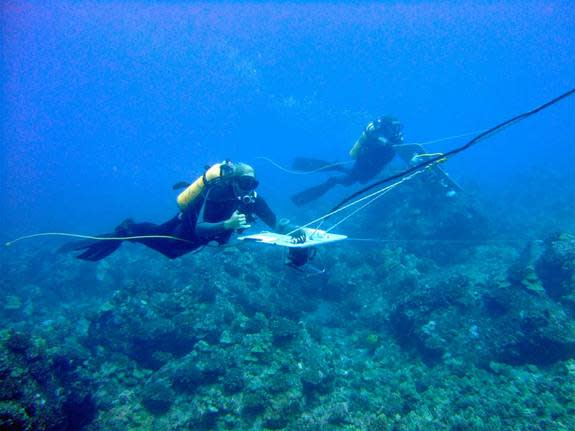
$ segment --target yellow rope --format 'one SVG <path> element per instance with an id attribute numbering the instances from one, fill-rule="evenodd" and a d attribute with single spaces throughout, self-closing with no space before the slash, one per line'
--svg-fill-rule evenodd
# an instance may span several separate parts
<path id="1" fill-rule="evenodd" d="M 313 220 L 303 225 L 297 227 L 286 234 L 286 235 L 290 235 L 301 229 L 307 228 L 316 223 L 321 222 L 328 218 L 357 204 L 369 199 L 369 201 L 358 209 L 354 211 L 349 215 L 345 217 L 339 222 L 329 228 L 327 232 L 331 231 L 335 227 L 369 205 L 392 189 L 420 174 L 431 166 L 435 166 L 436 162 L 423 168 L 418 171 L 416 171 L 410 175 L 399 180 L 397 182 L 377 190 L 370 194 L 351 202 L 346 205 Z"/>
<path id="2" fill-rule="evenodd" d="M 145 235 L 139 236 L 117 237 L 101 237 L 86 235 L 68 233 L 60 232 L 43 232 L 45 233 L 40 233 L 22 236 L 11 241 L 6 242 L 4 246 L 10 246 L 16 242 L 27 239 L 46 236 L 58 236 L 78 238 L 96 240 L 104 241 L 111 240 L 122 240 L 145 239 L 151 239 L 155 238 L 176 240 L 184 242 L 193 242 L 188 240 L 169 235 Z"/>
<path id="3" fill-rule="evenodd" d="M 353 163 L 355 160 L 348 161 L 344 162 L 338 162 L 326 165 L 316 169 L 308 171 L 294 170 L 287 169 L 271 159 L 263 156 L 260 156 L 255 158 L 264 160 L 270 163 L 279 169 L 285 172 L 290 174 L 301 175 L 307 175 L 326 170 L 337 166 L 341 166 Z"/>
<path id="4" fill-rule="evenodd" d="M 449 137 L 440 138 L 433 140 L 422 142 L 416 142 L 401 144 L 396 144 L 392 147 L 406 147 L 416 145 L 420 145 L 425 146 L 438 143 L 456 139 L 467 136 L 474 135 L 485 131 L 488 129 L 479 129 L 481 130 L 476 130 L 457 135 L 447 136 Z"/>
<path id="5" fill-rule="evenodd" d="M 441 156 L 444 154 L 439 152 L 440 153 L 429 153 L 417 154 L 413 156 L 413 159 L 421 158 L 426 157 L 432 157 Z"/>

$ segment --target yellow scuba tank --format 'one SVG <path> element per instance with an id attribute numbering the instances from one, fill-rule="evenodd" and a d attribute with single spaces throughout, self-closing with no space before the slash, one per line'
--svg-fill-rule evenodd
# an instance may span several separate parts
<path id="1" fill-rule="evenodd" d="M 361 148 L 362 144 L 366 138 L 366 136 L 365 132 L 363 132 L 359 139 L 356 141 L 354 145 L 349 152 L 349 156 L 353 159 L 356 159 Z"/>
<path id="2" fill-rule="evenodd" d="M 362 133 L 349 152 L 349 156 L 353 159 L 356 159 L 362 146 L 362 145 L 368 137 L 368 133 L 372 133 L 376 130 L 376 126 L 374 122 L 370 122 Z"/>
<path id="3" fill-rule="evenodd" d="M 225 162 L 215 164 L 207 169 L 202 176 L 199 177 L 182 192 L 177 196 L 177 203 L 181 210 L 184 210 L 204 191 L 206 184 L 213 180 L 224 176 L 233 171 L 233 164 L 229 161 L 223 161 Z"/>

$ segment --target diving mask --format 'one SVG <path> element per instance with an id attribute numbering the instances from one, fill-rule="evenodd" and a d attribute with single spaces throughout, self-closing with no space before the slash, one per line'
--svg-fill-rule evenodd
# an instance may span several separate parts
<path id="1" fill-rule="evenodd" d="M 246 192 L 254 191 L 260 183 L 252 176 L 244 175 L 245 176 L 240 176 L 234 179 L 234 185 L 239 189 Z"/>
<path id="2" fill-rule="evenodd" d="M 234 179 L 233 183 L 234 193 L 239 200 L 244 204 L 254 204 L 257 196 L 255 190 L 259 184 L 259 183 L 253 176 L 245 175 L 244 176 L 240 176 Z"/>

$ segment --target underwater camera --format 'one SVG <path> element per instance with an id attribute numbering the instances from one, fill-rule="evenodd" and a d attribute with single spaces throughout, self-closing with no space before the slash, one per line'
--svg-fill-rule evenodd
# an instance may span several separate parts
<path id="1" fill-rule="evenodd" d="M 304 248 L 290 248 L 287 259 L 287 265 L 297 269 L 299 269 L 310 261 L 316 254 L 316 249 L 312 247 L 308 247 Z"/>
<path id="2" fill-rule="evenodd" d="M 326 272 L 325 268 L 319 268 L 309 263 L 316 256 L 317 249 L 312 247 L 306 247 L 304 248 L 291 248 L 287 256 L 286 265 L 295 270 L 304 274 L 305 278 L 325 275 Z"/>

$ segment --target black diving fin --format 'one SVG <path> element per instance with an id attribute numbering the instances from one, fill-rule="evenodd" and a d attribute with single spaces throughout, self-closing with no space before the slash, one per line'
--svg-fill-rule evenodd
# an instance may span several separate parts
<path id="1" fill-rule="evenodd" d="M 333 179 L 335 178 L 330 178 L 322 184 L 309 188 L 292 196 L 291 199 L 293 203 L 297 206 L 302 206 L 311 202 L 321 197 L 335 186 L 338 182 Z"/>
<path id="2" fill-rule="evenodd" d="M 132 231 L 134 222 L 131 218 L 127 218 L 120 223 L 115 229 L 113 233 L 102 234 L 95 237 L 100 239 L 90 239 L 70 242 L 60 247 L 59 252 L 72 252 L 83 251 L 74 257 L 78 259 L 90 261 L 98 261 L 108 256 L 118 249 L 124 240 L 121 238 L 126 237 L 130 237 L 133 233 Z M 110 239 L 112 238 L 119 238 L 121 239 Z"/>
<path id="3" fill-rule="evenodd" d="M 123 240 L 101 239 L 103 240 L 87 240 L 75 241 L 64 244 L 58 251 L 63 253 L 68 252 L 72 252 L 83 251 L 74 257 L 78 259 L 90 261 L 98 261 L 106 257 L 111 254 L 119 248 Z M 115 237 L 117 234 L 107 234 L 98 236 L 101 238 Z"/>
<path id="4" fill-rule="evenodd" d="M 189 186 L 191 183 L 184 181 L 179 181 L 172 186 L 172 190 L 178 190 L 183 189 Z"/>
<path id="5" fill-rule="evenodd" d="M 292 164 L 292 169 L 304 172 L 329 171 L 335 171 L 345 173 L 349 172 L 346 168 L 342 166 L 342 163 L 332 162 L 327 161 L 319 159 L 299 157 L 295 158 Z"/>

